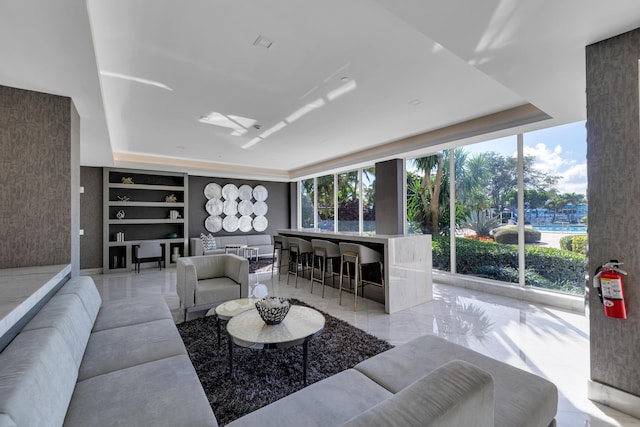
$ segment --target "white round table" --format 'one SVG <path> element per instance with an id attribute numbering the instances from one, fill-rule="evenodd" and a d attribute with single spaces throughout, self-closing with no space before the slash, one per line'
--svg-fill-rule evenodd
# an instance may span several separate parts
<path id="1" fill-rule="evenodd" d="M 308 343 L 323 331 L 325 323 L 325 317 L 319 312 L 311 308 L 293 305 L 284 320 L 279 325 L 267 325 L 260 316 L 257 310 L 245 311 L 234 316 L 228 321 L 226 328 L 229 338 L 229 365 L 230 373 L 233 373 L 233 345 L 249 348 L 260 349 L 286 348 L 298 345 L 303 345 L 303 379 L 305 387 L 307 383 L 308 349 Z"/>
<path id="2" fill-rule="evenodd" d="M 227 321 L 238 314 L 251 309 L 256 310 L 255 303 L 258 299 L 256 298 L 242 298 L 233 300 L 227 301 L 209 310 L 206 314 L 206 316 L 211 316 L 215 314 L 217 319 L 218 347 L 220 347 L 221 337 L 221 321 Z"/>

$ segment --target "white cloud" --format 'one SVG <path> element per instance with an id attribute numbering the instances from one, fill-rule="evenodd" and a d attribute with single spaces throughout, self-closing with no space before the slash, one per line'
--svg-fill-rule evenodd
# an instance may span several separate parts
<path id="1" fill-rule="evenodd" d="M 575 165 L 562 173 L 562 177 L 559 181 L 558 185 L 560 193 L 574 193 L 586 195 L 587 191 L 587 164 L 585 163 Z"/>
<path id="2" fill-rule="evenodd" d="M 548 149 L 545 143 L 539 143 L 534 147 L 524 146 L 524 156 L 534 156 L 535 158 L 534 164 L 537 169 L 547 174 L 554 175 L 560 174 L 560 169 L 564 166 L 569 165 L 568 161 L 562 158 L 562 148 L 559 144 L 552 150 Z"/>
<path id="3" fill-rule="evenodd" d="M 562 146 L 557 145 L 552 149 L 548 148 L 546 144 L 542 143 L 538 143 L 533 147 L 524 145 L 524 156 L 535 156 L 534 167 L 546 174 L 559 176 L 558 189 L 559 193 L 569 193 L 586 194 L 587 182 L 587 169 L 586 162 L 578 163 L 574 160 L 565 159 L 562 155 L 563 153 Z"/>

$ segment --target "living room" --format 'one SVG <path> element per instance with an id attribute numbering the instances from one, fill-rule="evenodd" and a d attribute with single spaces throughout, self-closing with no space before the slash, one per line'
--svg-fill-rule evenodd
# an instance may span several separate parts
<path id="1" fill-rule="evenodd" d="M 268 226 L 262 232 L 272 235 L 281 229 L 298 228 L 298 181 L 312 176 L 366 166 L 392 159 L 402 159 L 491 138 L 586 119 L 589 174 L 589 273 L 612 258 L 624 261 L 628 284 L 638 275 L 635 263 L 635 228 L 638 121 L 637 106 L 637 6 L 630 1 L 614 10 L 598 4 L 581 5 L 577 20 L 584 24 L 571 40 L 558 22 L 570 20 L 567 11 L 552 9 L 558 21 L 553 21 L 545 13 L 515 8 L 511 13 L 496 5 L 472 12 L 494 26 L 483 38 L 468 33 L 458 47 L 451 33 L 456 27 L 443 24 L 433 17 L 417 23 L 426 10 L 384 2 L 364 3 L 373 9 L 367 25 L 382 24 L 382 16 L 403 27 L 402 32 L 432 36 L 432 54 L 474 70 L 474 84 L 490 75 L 486 90 L 495 90 L 496 105 L 482 106 L 489 96 L 462 85 L 439 100 L 443 110 L 460 110 L 457 118 L 433 115 L 437 127 L 416 127 L 397 119 L 404 128 L 363 134 L 344 152 L 329 144 L 332 139 L 349 146 L 336 132 L 315 134 L 301 150 L 297 135 L 279 155 L 269 144 L 298 125 L 314 117 L 367 90 L 367 77 L 354 66 L 338 70 L 336 88 L 322 88 L 324 104 L 308 102 L 309 107 L 292 117 L 289 104 L 276 113 L 290 118 L 287 128 L 273 129 L 279 121 L 271 119 L 245 126 L 246 136 L 223 136 L 217 149 L 205 150 L 207 136 L 238 131 L 250 113 L 232 118 L 235 128 L 203 123 L 219 120 L 204 103 L 197 103 L 194 122 L 200 137 L 175 137 L 188 134 L 169 116 L 162 116 L 150 106 L 167 104 L 166 95 L 194 91 L 171 83 L 164 88 L 154 85 L 167 76 L 142 81 L 130 79 L 140 72 L 105 68 L 119 44 L 111 45 L 111 26 L 126 8 L 68 2 L 59 8 L 35 1 L 3 6 L 2 27 L 7 32 L 0 47 L 7 64 L 0 79 L 3 161 L 3 180 L 6 193 L 1 215 L 9 233 L 3 244 L 3 269 L 51 265 L 70 265 L 69 276 L 93 275 L 103 297 L 148 291 L 148 281 L 160 281 L 161 287 L 151 293 L 163 294 L 174 287 L 172 266 L 156 273 L 147 264 L 140 273 L 95 274 L 104 267 L 103 170 L 113 168 L 187 174 L 189 200 L 185 239 L 206 231 L 206 197 L 202 190 L 208 183 L 264 186 L 269 192 Z M 593 425 L 632 425 L 636 397 L 639 371 L 633 367 L 639 319 L 632 309 L 639 299 L 633 285 L 627 288 L 628 319 L 618 320 L 606 318 L 596 293 L 587 294 L 588 319 L 541 306 L 535 309 L 555 317 L 571 316 L 570 329 L 579 332 L 584 375 L 576 386 L 587 409 L 559 400 L 558 425 L 571 425 L 571 412 L 577 409 Z M 309 282 L 287 287 L 286 281 L 263 278 L 272 291 L 299 299 L 397 345 L 407 341 L 418 331 L 436 331 L 410 327 L 424 323 L 423 314 L 381 315 L 379 305 L 363 303 L 361 312 L 334 305 L 336 294 L 323 299 L 309 293 Z M 501 299 L 487 294 L 435 283 L 434 301 L 419 309 L 432 312 L 449 298 L 471 304 L 475 299 L 506 308 L 513 303 L 528 313 L 519 301 Z M 528 58 L 507 49 L 509 31 L 533 31 L 515 26 L 528 21 L 549 29 L 549 52 L 526 51 L 527 43 L 544 43 L 543 38 L 530 37 L 518 48 L 532 56 Z M 544 97 L 553 81 L 561 98 L 574 109 L 570 115 Z M 549 67 L 549 59 L 563 52 L 577 60 L 580 68 Z M 353 127 L 334 115 L 335 130 L 342 128 L 349 139 L 351 130 L 367 128 L 353 117 Z M 513 352 L 535 357 L 531 344 L 544 345 L 533 338 Z M 496 338 L 509 331 L 497 317 L 489 319 Z M 119 98 L 120 84 L 132 85 L 132 99 Z M 129 122 L 156 123 L 152 131 L 125 126 Z M 500 61 L 493 62 L 488 52 L 501 46 L 506 50 Z M 452 6 L 442 6 L 441 12 L 432 16 L 459 16 Z M 371 107 L 368 122 L 382 122 L 382 112 Z M 418 109 L 427 104 L 423 95 L 404 108 Z M 462 108 L 446 106 L 445 99 L 468 100 Z M 226 31 L 231 31 L 215 10 L 210 17 Z M 553 380 L 570 402 L 576 392 L 564 392 L 561 377 Z M 348 23 L 355 22 L 357 7 L 341 16 Z M 530 68 L 528 78 L 515 77 L 517 67 Z M 260 151 L 248 164 L 241 161 L 254 147 Z M 126 109 L 140 98 L 147 104 L 136 111 Z M 164 41 L 167 54 L 176 60 L 176 51 Z M 154 24 L 163 27 L 172 20 L 166 17 Z M 539 324 L 527 332 L 533 334 L 546 328 Z M 275 52 L 283 38 L 273 37 Z M 391 80 L 381 67 L 379 78 Z M 408 110 L 407 117 L 426 113 Z M 273 132 L 255 141 L 267 128 Z M 305 13 L 293 21 L 307 22 Z M 467 49 L 474 44 L 480 47 L 474 53 Z M 616 216 L 610 215 L 610 206 L 616 206 Z M 214 111 L 238 114 L 218 107 Z M 540 61 L 543 71 L 530 62 Z M 520 95 L 505 93 L 506 87 Z M 136 49 L 145 44 L 136 39 Z M 573 46 L 565 52 L 560 47 Z"/>

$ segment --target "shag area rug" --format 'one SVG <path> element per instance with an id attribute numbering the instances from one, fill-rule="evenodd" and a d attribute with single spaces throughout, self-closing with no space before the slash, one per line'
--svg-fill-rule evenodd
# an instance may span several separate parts
<path id="1" fill-rule="evenodd" d="M 249 267 L 249 273 L 256 273 L 271 272 L 272 268 L 273 260 L 270 258 L 266 259 L 259 259 L 258 261 L 254 261 L 250 260 Z"/>
<path id="2" fill-rule="evenodd" d="M 190 357 L 214 412 L 219 424 L 222 426 L 246 414 L 303 388 L 303 359 L 302 346 L 291 347 L 287 349 L 257 350 L 234 346 L 233 377 L 228 372 L 228 340 L 223 326 L 220 348 L 217 342 L 216 318 L 212 316 L 193 320 L 177 325 Z M 360 362 L 392 347 L 390 344 L 323 312 L 326 320 L 324 331 L 308 344 L 309 354 L 307 380 L 311 384 L 354 366 Z M 292 304 L 309 306 L 292 298 Z"/>

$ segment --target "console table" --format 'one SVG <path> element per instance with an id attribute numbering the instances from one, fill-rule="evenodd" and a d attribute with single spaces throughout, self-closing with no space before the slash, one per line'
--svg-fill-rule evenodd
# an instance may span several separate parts
<path id="1" fill-rule="evenodd" d="M 384 258 L 384 275 L 385 285 L 384 296 L 385 312 L 390 314 L 432 300 L 432 248 L 430 235 L 372 235 L 356 233 L 338 233 L 325 231 L 309 230 L 284 229 L 277 232 L 283 236 L 300 237 L 308 240 L 315 239 L 322 239 L 337 243 L 341 241 L 362 244 L 383 252 Z"/>

